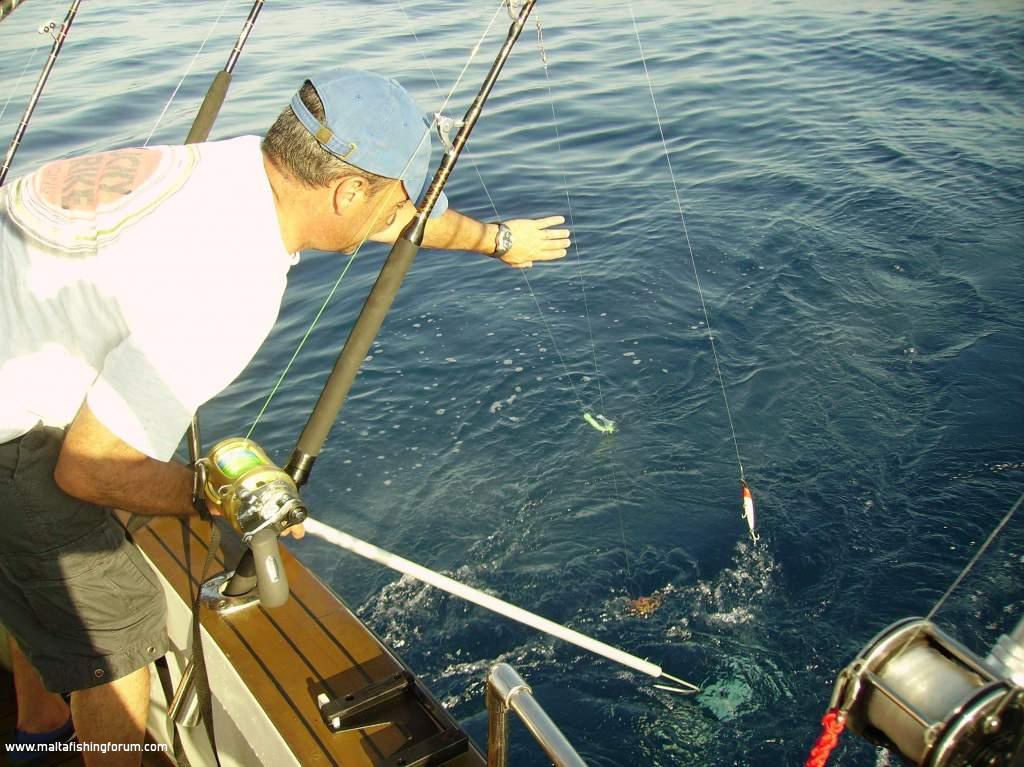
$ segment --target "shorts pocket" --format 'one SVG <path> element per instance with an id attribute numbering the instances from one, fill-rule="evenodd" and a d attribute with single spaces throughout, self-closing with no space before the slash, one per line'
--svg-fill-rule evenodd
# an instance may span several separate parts
<path id="1" fill-rule="evenodd" d="M 68 651 L 78 654 L 112 655 L 122 651 L 135 641 L 138 625 L 151 620 L 157 610 L 164 611 L 163 595 L 152 578 L 133 558 L 138 553 L 120 530 L 105 526 L 75 543 L 32 559 L 18 556 L 19 563 L 11 562 L 12 567 L 23 567 L 22 590 L 41 624 L 52 630 L 61 640 L 69 643 Z"/>

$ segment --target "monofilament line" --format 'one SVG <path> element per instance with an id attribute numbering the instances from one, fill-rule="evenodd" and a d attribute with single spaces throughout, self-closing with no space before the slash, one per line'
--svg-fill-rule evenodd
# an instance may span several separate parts
<path id="1" fill-rule="evenodd" d="M 575 229 L 575 216 L 562 148 L 560 131 L 549 69 L 549 61 L 543 38 L 540 16 L 536 14 L 537 42 L 544 69 L 552 115 L 552 121 L 559 155 L 568 210 L 570 227 L 573 233 L 573 246 L 576 253 L 578 270 L 584 301 L 601 409 L 604 413 L 604 403 L 594 338 L 582 268 L 581 249 Z M 587 409 L 574 382 L 556 338 L 527 275 L 526 269 L 521 269 L 521 273 L 538 313 L 572 390 L 575 399 L 581 410 Z M 618 509 L 620 534 L 622 538 L 627 576 L 635 587 L 635 582 L 625 537 L 624 521 L 621 510 L 621 498 L 615 463 L 612 462 L 612 478 Z M 401 0 L 395 1 L 407 21 L 410 33 L 417 44 L 421 58 L 438 88 L 440 88 L 436 75 L 423 45 L 416 34 L 415 25 Z M 496 220 L 502 220 L 495 201 L 475 160 L 473 166 Z"/>
<path id="2" fill-rule="evenodd" d="M 967 564 L 925 617 L 923 622 L 930 622 L 955 590 L 956 590 L 995 540 L 1001 533 L 1024 502 L 1024 493 L 1022 493 L 1007 513 Z M 908 638 L 894 658 L 898 658 L 916 639 L 923 629 L 923 624 Z"/>
<path id="3" fill-rule="evenodd" d="M 224 4 L 221 8 L 220 12 L 210 27 L 204 39 L 193 56 L 185 71 L 178 82 L 145 140 L 143 146 L 148 147 L 149 143 L 152 139 L 160 124 L 183 84 L 189 75 L 193 67 L 222 18 L 231 0 L 225 0 Z"/>
<path id="4" fill-rule="evenodd" d="M 543 324 L 573 392 L 574 397 L 582 410 L 586 410 L 579 392 L 572 378 L 572 374 L 569 370 L 557 341 L 538 299 L 526 274 L 526 270 L 520 269 L 521 273 Z M 409 23 L 411 34 L 420 48 L 420 57 L 430 72 L 436 84 L 437 80 L 430 62 L 415 32 L 415 26 L 401 0 L 395 1 Z M 483 190 L 496 220 L 500 221 L 502 218 L 495 201 L 474 159 L 473 164 Z M 547 74 L 547 66 L 546 55 L 542 50 L 542 58 Z M 595 375 L 598 379 L 600 394 L 600 384 L 595 355 Z M 569 200 L 570 223 L 572 218 L 571 200 Z M 574 237 L 573 242 L 575 247 L 578 240 Z M 593 335 L 591 331 L 591 341 L 593 349 Z M 579 258 L 579 252 L 577 248 L 577 258 Z M 503 7 L 507 4 L 503 2 Z"/>
<path id="5" fill-rule="evenodd" d="M 567 171 L 567 164 L 564 159 L 561 136 L 549 68 L 549 61 L 546 48 L 544 44 L 543 32 L 539 14 L 536 18 L 537 40 L 545 75 L 559 162 L 562 172 L 563 184 L 569 217 L 570 230 L 573 234 L 572 244 L 575 254 L 590 342 L 601 411 L 605 412 L 603 392 L 589 305 L 582 263 L 582 250 L 576 230 L 575 217 Z"/>
<path id="6" fill-rule="evenodd" d="M 300 341 L 290 359 L 257 414 L 247 433 L 247 438 L 251 438 L 252 434 L 285 380 L 298 356 L 304 347 L 350 268 L 371 234 L 371 226 L 381 211 L 384 201 L 382 200 L 369 219 L 369 223 L 359 242 Z M 472 63 L 475 59 L 498 17 L 505 6 L 502 1 L 491 18 L 484 32 L 473 48 L 464 66 L 438 112 L 444 113 Z M 409 158 L 398 177 L 403 177 L 425 141 L 430 141 L 430 135 L 434 128 L 433 124 L 427 126 L 419 143 Z"/>
<path id="7" fill-rule="evenodd" d="M 681 201 L 681 197 L 671 161 L 670 153 L 658 107 L 652 81 L 645 56 L 638 25 L 631 0 L 626 5 L 628 5 L 646 79 L 673 189 L 676 203 L 697 287 L 711 349 L 713 354 L 715 368 L 719 381 L 737 459 L 741 481 L 745 480 L 743 464 L 741 459 L 735 427 L 729 404 L 713 333 L 690 238 Z"/>
<path id="8" fill-rule="evenodd" d="M 1022 494 L 971 559 L 951 585 L 924 619 L 930 621 L 953 592 L 958 587 L 1009 522 L 1024 501 L 1024 494 Z"/>
<path id="9" fill-rule="evenodd" d="M 537 42 L 544 71 L 558 156 L 560 164 L 570 226 L 573 236 L 572 244 L 576 257 L 576 263 L 584 304 L 587 324 L 602 415 L 606 412 L 600 373 L 582 263 L 582 249 L 576 228 L 575 215 L 567 169 L 568 165 L 564 158 L 560 129 L 549 66 L 549 57 L 544 41 L 542 25 L 539 14 L 536 18 Z M 611 460 L 610 465 L 621 541 L 628 584 L 634 588 L 632 592 L 627 585 L 627 593 L 631 595 L 639 590 L 633 572 L 626 535 L 617 471 L 616 460 Z M 532 294 L 532 288 L 524 271 L 523 275 Z M 555 343 L 554 335 L 549 329 L 549 334 Z"/>
<path id="10" fill-rule="evenodd" d="M 536 18 L 539 51 L 545 74 L 559 161 L 562 168 L 563 182 L 566 197 L 573 248 L 576 255 L 583 295 L 594 363 L 594 377 L 598 384 L 598 389 L 602 412 L 604 408 L 603 396 L 594 340 L 582 271 L 579 242 L 575 228 L 575 217 L 569 188 L 565 162 L 563 158 L 561 140 L 550 77 L 548 56 L 544 44 L 541 24 L 539 14 Z M 568 380 L 581 411 L 587 410 L 577 389 L 553 331 L 541 306 L 525 269 L 521 269 L 520 272 L 531 296 Z M 500 220 L 496 207 L 495 215 Z"/>
<path id="11" fill-rule="evenodd" d="M 31 51 L 23 68 L 15 84 L 9 93 L 2 109 L 0 109 L 0 118 L 1 120 L 14 94 L 20 87 L 21 83 L 39 48 L 35 46 Z"/>

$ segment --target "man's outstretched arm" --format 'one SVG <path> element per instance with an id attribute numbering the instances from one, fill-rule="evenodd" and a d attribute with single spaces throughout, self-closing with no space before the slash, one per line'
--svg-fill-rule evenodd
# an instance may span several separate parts
<path id="1" fill-rule="evenodd" d="M 512 248 L 500 258 L 511 267 L 522 268 L 532 266 L 534 261 L 556 260 L 565 256 L 571 243 L 569 229 L 556 228 L 566 221 L 561 215 L 537 219 L 512 219 L 504 222 L 512 232 Z M 449 208 L 442 216 L 428 221 L 425 231 L 423 245 L 430 248 L 471 251 L 489 255 L 494 254 L 498 229 L 498 224 L 481 222 Z M 415 207 L 407 201 L 398 211 L 393 222 L 385 229 L 373 235 L 372 239 L 379 242 L 393 243 L 414 215 Z"/>

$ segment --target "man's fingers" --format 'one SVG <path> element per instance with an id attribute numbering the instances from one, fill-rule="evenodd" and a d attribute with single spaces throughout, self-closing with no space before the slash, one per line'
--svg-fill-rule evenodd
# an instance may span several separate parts
<path id="1" fill-rule="evenodd" d="M 564 216 L 557 215 L 534 220 L 537 225 L 541 228 L 546 228 L 559 225 L 565 223 L 565 219 Z"/>
<path id="2" fill-rule="evenodd" d="M 555 239 L 549 240 L 543 243 L 542 248 L 546 250 L 555 249 L 567 249 L 571 244 L 571 240 L 567 238 L 561 238 L 559 239 Z"/>
<path id="3" fill-rule="evenodd" d="M 549 239 L 569 239 L 571 232 L 567 229 L 544 229 L 543 235 Z"/>

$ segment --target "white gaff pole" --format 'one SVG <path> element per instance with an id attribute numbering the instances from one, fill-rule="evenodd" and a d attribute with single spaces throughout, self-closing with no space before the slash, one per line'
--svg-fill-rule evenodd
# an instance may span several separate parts
<path id="1" fill-rule="evenodd" d="M 697 691 L 698 687 L 663 672 L 659 666 L 537 615 L 500 599 L 468 586 L 313 519 L 307 519 L 304 523 L 306 532 L 358 555 L 509 618 L 583 648 L 654 678 L 664 677 Z"/>

